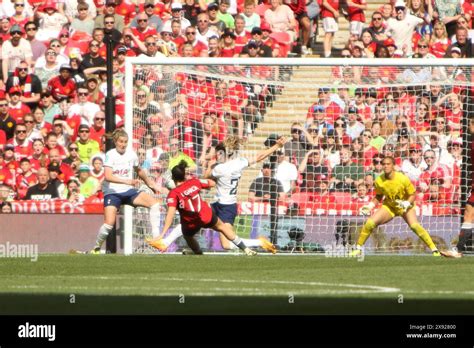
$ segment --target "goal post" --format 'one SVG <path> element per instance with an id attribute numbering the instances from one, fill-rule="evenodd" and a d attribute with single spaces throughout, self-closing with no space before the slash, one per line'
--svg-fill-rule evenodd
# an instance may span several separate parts
<path id="1" fill-rule="evenodd" d="M 470 139 L 468 125 L 474 111 L 472 66 L 474 59 L 388 59 L 212 58 L 154 58 L 128 57 L 125 64 L 126 90 L 125 130 L 131 137 L 128 145 L 140 154 L 141 165 L 162 185 L 165 162 L 160 156 L 174 156 L 169 144 L 171 138 L 178 138 L 180 150 L 196 162 L 196 175 L 201 175 L 205 152 L 226 136 L 232 134 L 241 138 L 240 156 L 253 158 L 279 135 L 291 139 L 281 154 L 270 156 L 271 175 L 279 177 L 281 187 L 266 200 L 263 192 L 255 192 L 253 182 L 264 174 L 261 162 L 245 170 L 238 186 L 238 214 L 234 226 L 239 235 L 250 239 L 261 235 L 276 241 L 281 251 L 324 252 L 329 248 L 353 245 L 366 217 L 360 214 L 360 208 L 374 196 L 373 181 L 381 172 L 380 160 L 385 154 L 395 157 L 398 170 L 406 173 L 417 189 L 416 211 L 421 224 L 427 229 L 442 250 L 456 243 L 462 217 L 462 210 L 471 186 L 469 162 Z M 377 253 L 419 253 L 425 250 L 422 243 L 401 218 L 396 218 L 388 224 L 377 229 L 366 244 L 366 251 Z M 153 253 L 143 240 L 151 234 L 145 210 L 126 207 L 124 211 L 124 254 Z M 223 250 L 215 233 L 205 229 L 198 237 L 205 250 Z M 183 244 L 178 242 L 169 247 L 170 252 L 179 250 Z M 214 191 L 205 196 L 211 203 Z M 166 194 L 164 189 L 161 197 L 164 203 Z M 164 219 L 166 208 L 164 204 L 162 214 Z"/>

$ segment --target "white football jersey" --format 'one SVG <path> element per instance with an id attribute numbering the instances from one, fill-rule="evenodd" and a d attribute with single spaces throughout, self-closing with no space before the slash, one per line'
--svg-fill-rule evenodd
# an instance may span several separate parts
<path id="1" fill-rule="evenodd" d="M 217 165 L 213 168 L 212 172 L 212 176 L 217 179 L 217 183 L 216 187 L 217 193 L 215 198 L 219 203 L 224 204 L 233 204 L 237 202 L 237 190 L 238 186 L 242 173 L 243 169 L 249 166 L 249 161 L 245 158 L 237 158 L 227 162 Z"/>
<path id="2" fill-rule="evenodd" d="M 116 149 L 112 149 L 107 152 L 104 163 L 104 167 L 108 167 L 112 168 L 113 174 L 115 176 L 124 179 L 132 179 L 133 175 L 134 167 L 138 167 L 139 164 L 137 154 L 132 150 L 127 149 L 124 154 L 118 153 Z M 111 183 L 104 179 L 102 188 L 104 195 L 115 193 L 123 193 L 135 187 L 127 184 Z"/>

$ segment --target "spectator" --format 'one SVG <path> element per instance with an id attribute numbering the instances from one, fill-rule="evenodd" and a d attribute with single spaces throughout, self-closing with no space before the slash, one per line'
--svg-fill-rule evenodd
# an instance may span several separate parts
<path id="1" fill-rule="evenodd" d="M 94 20 L 95 16 L 91 16 L 88 10 L 94 8 L 86 2 L 80 2 L 77 6 L 77 14 L 73 15 L 74 16 L 69 16 L 69 20 L 71 24 L 70 26 L 72 30 L 79 32 L 85 33 L 91 36 L 93 32 L 94 26 L 95 25 Z M 73 6 L 68 4 L 67 6 L 71 8 Z"/>
<path id="2" fill-rule="evenodd" d="M 370 142 L 370 145 L 376 149 L 377 151 L 381 151 L 381 150 L 384 145 L 386 141 L 385 138 L 380 135 L 381 130 L 381 126 L 380 122 L 376 121 L 375 121 L 373 122 L 372 123 L 371 128 L 370 130 L 372 134 L 372 138 Z"/>
<path id="3" fill-rule="evenodd" d="M 100 111 L 100 107 L 95 103 L 88 101 L 89 93 L 88 89 L 84 86 L 79 86 L 77 89 L 78 102 L 71 105 L 68 114 L 70 116 L 75 115 L 79 115 L 81 118 L 81 124 L 86 124 L 90 126 L 93 124 L 93 119 L 95 114 Z"/>
<path id="4" fill-rule="evenodd" d="M 452 41 L 456 41 L 450 45 L 447 51 L 450 52 L 456 47 L 460 49 L 461 53 L 461 58 L 469 58 L 473 57 L 472 42 L 468 37 L 468 30 L 464 27 L 457 27 L 455 37 Z M 449 36 L 449 32 L 448 30 L 448 34 Z"/>
<path id="5" fill-rule="evenodd" d="M 61 115 L 56 115 L 54 120 L 53 123 L 52 132 L 56 135 L 58 144 L 62 147 L 65 148 L 71 143 L 71 139 L 74 134 L 74 131 L 67 123 L 62 117 Z"/>
<path id="6" fill-rule="evenodd" d="M 9 91 L 13 87 L 19 87 L 20 93 L 21 93 L 20 102 L 25 103 L 30 109 L 34 109 L 38 104 L 42 90 L 41 82 L 38 77 L 34 74 L 28 73 L 29 67 L 28 63 L 25 61 L 21 61 L 18 66 L 15 70 L 14 74 L 7 79 L 6 86 L 6 90 Z"/>
<path id="7" fill-rule="evenodd" d="M 13 212 L 12 204 L 9 202 L 4 202 L 0 205 L 1 209 L 1 213 L 4 214 L 8 214 Z"/>
<path id="8" fill-rule="evenodd" d="M 297 21 L 301 34 L 301 42 L 302 54 L 306 55 L 310 53 L 308 46 L 310 46 L 310 42 L 311 24 L 310 19 L 308 16 L 306 2 L 305 0 L 301 0 L 293 1 L 286 0 L 285 3 L 292 11 L 296 21 Z"/>
<path id="9" fill-rule="evenodd" d="M 451 40 L 448 37 L 445 24 L 438 21 L 433 24 L 433 34 L 431 37 L 429 47 L 430 45 L 430 52 L 437 58 L 442 58 L 446 55 L 448 48 L 451 44 Z"/>
<path id="10" fill-rule="evenodd" d="M 33 152 L 31 156 L 29 158 L 31 165 L 31 166 L 34 171 L 38 171 L 39 168 L 44 167 L 47 165 L 48 160 L 47 156 L 44 152 L 44 147 L 45 149 L 44 143 L 42 139 L 35 139 L 32 144 Z"/>
<path id="11" fill-rule="evenodd" d="M 157 15 L 155 13 L 154 8 L 155 10 L 155 5 L 154 0 L 146 0 L 144 4 L 144 12 L 148 17 L 148 25 L 155 29 L 157 33 L 158 32 L 162 32 L 163 24 L 163 22 L 161 18 Z M 138 19 L 136 19 L 140 16 L 136 16 L 130 23 L 130 27 L 137 27 L 138 25 Z"/>
<path id="12" fill-rule="evenodd" d="M 157 31 L 154 27 L 149 25 L 149 18 L 147 14 L 145 13 L 141 13 L 136 16 L 137 25 L 136 27 L 132 27 L 131 30 L 132 34 L 137 38 L 139 42 L 145 42 L 145 39 L 148 37 L 157 35 Z"/>
<path id="13" fill-rule="evenodd" d="M 90 128 L 90 138 L 94 140 L 99 143 L 101 143 L 101 140 L 105 133 L 105 114 L 104 112 L 99 110 L 94 115 L 92 124 Z"/>
<path id="14" fill-rule="evenodd" d="M 49 179 L 51 184 L 55 186 L 57 190 L 59 195 L 61 196 L 61 194 L 65 189 L 65 185 L 63 181 L 58 177 L 61 173 L 61 171 L 58 164 L 54 162 L 51 162 L 48 166 L 47 168 L 49 173 Z"/>
<path id="15" fill-rule="evenodd" d="M 331 182 L 331 189 L 338 191 L 343 191 L 348 192 L 355 191 L 357 184 L 363 181 L 364 177 L 364 170 L 362 166 L 358 164 L 352 163 L 352 154 L 351 150 L 347 148 L 343 148 L 341 151 L 341 164 L 337 165 L 333 168 Z"/>
<path id="16" fill-rule="evenodd" d="M 68 150 L 69 156 L 61 162 L 68 165 L 69 165 L 72 171 L 76 172 L 79 167 L 81 163 L 81 159 L 80 159 L 78 150 L 79 148 L 77 144 L 75 143 L 71 143 L 68 148 Z"/>
<path id="17" fill-rule="evenodd" d="M 421 174 L 425 171 L 427 166 L 423 159 L 422 153 L 422 149 L 421 145 L 417 144 L 410 144 L 410 153 L 409 158 L 404 160 L 400 169 L 405 173 L 415 186 L 417 186 Z"/>
<path id="18" fill-rule="evenodd" d="M 188 164 L 188 168 L 189 172 L 195 172 L 196 170 L 196 165 L 192 158 L 185 154 L 180 148 L 180 144 L 178 139 L 174 138 L 170 140 L 169 162 L 169 166 L 168 169 L 171 169 L 170 170 L 180 163 L 182 159 L 183 160 Z"/>
<path id="19" fill-rule="evenodd" d="M 287 199 L 280 181 L 272 177 L 271 163 L 265 162 L 262 167 L 262 172 L 263 176 L 255 179 L 251 184 L 249 189 L 248 198 L 249 202 L 259 202 L 270 203 L 270 239 L 273 244 L 277 244 L 277 230 L 278 218 L 277 211 L 278 201 L 283 201 Z"/>
<path id="20" fill-rule="evenodd" d="M 103 25 L 104 29 L 104 35 L 108 36 L 107 37 L 107 41 L 110 37 L 114 49 L 120 44 L 122 33 L 115 28 L 115 19 L 114 15 L 105 15 L 104 17 L 104 21 Z"/>
<path id="21" fill-rule="evenodd" d="M 17 123 L 15 129 L 15 136 L 8 142 L 14 146 L 15 153 L 15 157 L 17 161 L 21 160 L 23 158 L 31 156 L 32 152 L 32 143 L 28 140 L 27 135 L 27 126 L 23 123 Z"/>
<path id="22" fill-rule="evenodd" d="M 438 162 L 435 155 L 435 151 L 431 150 L 426 150 L 423 157 L 426 164 L 426 168 L 420 176 L 420 182 L 419 186 L 422 193 L 426 193 L 429 189 L 429 185 L 436 184 L 441 186 L 444 194 L 451 193 L 452 185 L 452 174 L 447 166 Z"/>
<path id="23" fill-rule="evenodd" d="M 55 185 L 51 184 L 49 180 L 49 171 L 45 168 L 39 168 L 37 174 L 38 180 L 38 184 L 35 185 L 28 188 L 27 192 L 24 199 L 26 200 L 49 201 L 47 200 L 59 199 L 59 194 Z"/>
<path id="24" fill-rule="evenodd" d="M 219 0 L 218 4 L 219 8 L 219 10 L 217 14 L 217 18 L 226 24 L 226 28 L 232 29 L 236 28 L 235 27 L 234 17 L 231 14 L 227 12 L 229 8 L 230 4 L 230 0 Z"/>
<path id="25" fill-rule="evenodd" d="M 253 28 L 262 26 L 261 25 L 261 20 L 260 16 L 256 13 L 255 12 L 255 2 L 252 0 L 246 0 L 244 6 L 244 11 L 240 15 L 244 18 L 245 22 L 245 30 L 249 32 L 251 32 Z M 208 10 L 209 12 L 209 8 L 208 6 Z"/>
<path id="26" fill-rule="evenodd" d="M 90 139 L 90 130 L 88 125 L 80 124 L 78 132 L 79 136 L 76 142 L 78 149 L 79 155 L 81 162 L 86 164 L 90 163 L 91 158 L 100 151 L 100 146 L 98 142 L 94 140 Z"/>
<path id="27" fill-rule="evenodd" d="M 29 41 L 31 47 L 32 53 L 32 62 L 36 62 L 39 57 L 43 56 L 47 49 L 47 46 L 42 42 L 37 39 L 36 36 L 38 28 L 34 21 L 28 21 L 25 23 L 26 39 L 28 41 Z"/>
<path id="28" fill-rule="evenodd" d="M 211 29 L 220 35 L 222 35 L 222 34 L 226 28 L 226 26 L 224 22 L 217 18 L 218 10 L 218 4 L 214 2 L 212 2 L 207 5 L 207 13 L 209 17 L 209 25 L 210 29 Z"/>
<path id="29" fill-rule="evenodd" d="M 405 4 L 403 0 L 397 0 L 395 4 L 396 18 L 389 18 L 387 21 L 387 34 L 391 35 L 395 43 L 398 48 L 403 50 L 405 56 L 412 56 L 412 38 L 416 27 L 420 24 L 424 22 L 424 19 L 414 16 L 407 12 Z"/>
<path id="30" fill-rule="evenodd" d="M 162 45 L 158 46 L 158 45 L 154 36 L 149 36 L 145 38 L 144 45 L 144 47 L 138 46 L 142 48 L 143 54 L 139 55 L 139 57 L 158 57 L 158 58 L 167 56 L 162 53 Z M 160 73 L 161 75 L 161 70 Z"/>
<path id="31" fill-rule="evenodd" d="M 208 49 L 207 46 L 196 38 L 197 29 L 194 26 L 190 26 L 186 28 L 185 34 L 186 40 L 185 44 L 186 43 L 191 45 L 193 50 L 193 57 L 207 56 Z M 181 48 L 181 52 L 184 57 L 184 45 Z"/>
<path id="32" fill-rule="evenodd" d="M 67 17 L 63 14 L 57 11 L 56 5 L 53 0 L 47 0 L 43 7 L 43 12 L 38 10 L 34 13 L 39 20 L 39 29 L 36 36 L 38 40 L 43 41 L 47 41 L 58 37 L 60 32 L 64 25 L 68 23 Z"/>
<path id="33" fill-rule="evenodd" d="M 33 62 L 32 59 L 33 55 L 30 42 L 25 39 L 21 37 L 23 33 L 22 28 L 16 24 L 11 27 L 10 32 L 11 38 L 2 44 L 2 66 L 3 80 L 6 84 L 7 79 L 13 74 L 16 68 L 20 63 L 22 61 L 26 61 L 28 65 L 32 67 Z"/>
<path id="34" fill-rule="evenodd" d="M 457 27 L 462 27 L 467 29 L 468 31 L 468 39 L 472 40 L 470 41 L 472 42 L 474 38 L 474 30 L 471 29 L 470 20 L 468 20 L 468 16 L 465 14 L 464 13 L 457 21 Z M 456 39 L 455 35 L 450 39 L 452 39 L 454 44 Z"/>
<path id="35" fill-rule="evenodd" d="M 23 123 L 23 117 L 27 114 L 31 113 L 30 108 L 25 104 L 21 102 L 21 94 L 22 94 L 20 86 L 12 86 L 8 91 L 7 99 L 10 100 L 8 113 L 15 119 L 17 123 Z"/>
<path id="36" fill-rule="evenodd" d="M 268 58 L 273 57 L 272 48 L 266 45 L 262 40 L 262 35 L 263 33 L 261 29 L 262 28 L 256 27 L 252 29 L 251 33 L 252 37 L 252 41 L 251 39 L 246 46 L 244 46 L 241 53 L 244 54 L 250 54 L 249 50 L 255 46 L 257 50 L 255 54 L 259 57 L 266 57 Z"/>
<path id="37" fill-rule="evenodd" d="M 296 166 L 288 161 L 283 150 L 280 150 L 276 152 L 277 158 L 277 162 L 275 170 L 275 177 L 280 183 L 282 186 L 284 194 L 290 195 L 295 190 L 296 186 L 296 182 L 298 178 L 298 171 Z"/>
<path id="38" fill-rule="evenodd" d="M 187 115 L 186 108 L 180 106 L 175 113 L 175 118 L 176 122 L 170 128 L 169 134 L 170 144 L 173 139 L 177 139 L 179 142 L 179 148 L 182 149 L 183 153 L 190 157 L 193 161 L 201 157 L 202 147 L 203 131 L 202 127 L 198 122 L 188 118 Z"/>
<path id="39" fill-rule="evenodd" d="M 29 113 L 24 116 L 23 123 L 25 124 L 27 131 L 27 140 L 32 143 L 34 139 L 42 138 L 42 134 L 41 133 L 35 126 L 35 121 L 32 114 L 30 113 Z"/>
<path id="40" fill-rule="evenodd" d="M 462 10 L 460 2 L 449 0 L 434 0 L 434 18 L 437 19 L 445 24 L 449 36 L 453 35 L 456 29 L 456 22 L 462 14 Z"/>
<path id="41" fill-rule="evenodd" d="M 296 165 L 302 161 L 305 155 L 307 146 L 308 138 L 311 138 L 311 135 L 302 127 L 300 123 L 294 122 L 291 127 L 291 139 L 284 146 L 285 155 L 288 156 L 290 162 Z"/>
<path id="42" fill-rule="evenodd" d="M 9 114 L 8 103 L 6 99 L 1 97 L 0 98 L 0 130 L 4 131 L 6 136 L 6 140 L 8 140 L 12 139 L 14 135 L 14 131 L 16 126 L 16 122 L 14 118 Z"/>
<path id="43" fill-rule="evenodd" d="M 270 0 L 271 8 L 267 9 L 264 15 L 265 22 L 269 24 L 272 32 L 284 32 L 289 35 L 290 43 L 293 43 L 296 39 L 296 33 L 295 31 L 297 24 L 294 13 L 291 8 L 287 5 L 282 3 L 282 0 Z"/>
<path id="44" fill-rule="evenodd" d="M 332 46 L 334 35 L 338 30 L 338 24 L 337 22 L 340 15 L 339 10 L 339 0 L 322 0 L 321 13 L 321 17 L 323 20 L 323 28 L 325 33 L 324 38 L 323 47 L 324 45 L 324 57 L 327 58 L 331 56 Z"/>
<path id="45" fill-rule="evenodd" d="M 60 70 L 60 75 L 57 76 L 49 80 L 47 87 L 47 91 L 51 93 L 52 97 L 57 101 L 64 98 L 74 98 L 76 94 L 76 85 L 74 81 L 71 76 L 71 70 L 72 70 L 70 65 L 61 65 Z"/>
<path id="46" fill-rule="evenodd" d="M 357 192 L 352 195 L 352 202 L 361 203 L 367 203 L 371 201 L 372 197 L 368 194 L 368 190 L 366 184 L 364 183 L 359 183 L 357 186 Z"/>
<path id="47" fill-rule="evenodd" d="M 74 178 L 68 181 L 67 184 L 66 190 L 64 190 L 62 195 L 61 198 L 66 199 L 70 202 L 74 204 L 83 203 L 85 199 L 83 195 L 80 192 L 80 182 L 76 179 Z"/>
<path id="48" fill-rule="evenodd" d="M 197 17 L 196 38 L 198 40 L 202 42 L 207 46 L 209 46 L 209 42 L 208 41 L 211 37 L 215 37 L 219 35 L 218 32 L 216 32 L 209 27 L 209 18 L 207 14 L 208 13 L 200 13 Z"/>
<path id="49" fill-rule="evenodd" d="M 104 13 L 99 15 L 95 18 L 95 28 L 102 28 L 103 26 L 104 20 L 104 16 L 107 15 L 113 15 L 115 19 L 115 27 L 118 31 L 122 32 L 125 26 L 123 16 L 120 15 L 115 12 L 115 9 L 117 5 L 115 1 L 116 0 L 106 0 L 106 3 L 104 9 Z"/>
<path id="50" fill-rule="evenodd" d="M 186 30 L 191 25 L 190 21 L 183 16 L 183 8 L 181 3 L 179 2 L 175 2 L 171 4 L 171 14 L 172 18 L 169 20 L 178 20 L 180 24 L 180 29 L 182 32 Z"/>
<path id="51" fill-rule="evenodd" d="M 386 138 L 392 134 L 396 129 L 394 124 L 387 118 L 388 114 L 387 105 L 381 103 L 375 107 L 375 115 L 374 120 L 375 120 L 380 123 L 381 127 L 381 130 L 380 135 L 385 138 Z M 371 128 L 373 122 L 369 122 L 366 124 L 366 128 Z"/>
<path id="52" fill-rule="evenodd" d="M 424 151 L 432 150 L 435 153 L 437 162 L 444 165 L 449 164 L 449 154 L 447 151 L 446 147 L 442 148 L 440 145 L 439 138 L 440 138 L 438 134 L 436 133 L 431 133 L 429 140 L 429 144 L 424 145 Z M 445 146 L 447 146 L 447 143 L 445 143 Z"/>
<path id="53" fill-rule="evenodd" d="M 322 176 L 329 177 L 329 172 L 328 167 L 324 165 L 324 161 L 323 152 L 318 148 L 311 150 L 307 152 L 303 160 L 299 166 L 298 171 L 302 176 L 303 179 L 301 187 L 302 191 L 315 192 L 319 186 L 319 181 L 321 180 Z"/>
<path id="54" fill-rule="evenodd" d="M 54 49 L 48 48 L 45 52 L 44 59 L 44 63 L 45 64 L 41 63 L 41 58 L 36 61 L 35 68 L 35 73 L 39 79 L 41 84 L 42 85 L 46 86 L 51 79 L 59 74 L 61 64 L 59 62 L 58 56 Z"/>
<path id="55" fill-rule="evenodd" d="M 348 113 L 346 117 L 348 118 L 348 123 L 346 129 L 346 134 L 351 137 L 352 140 L 359 137 L 362 132 L 363 132 L 365 128 L 364 124 L 358 121 L 358 115 L 357 110 L 354 106 L 350 106 L 348 109 Z"/>
<path id="56" fill-rule="evenodd" d="M 37 175 L 33 172 L 30 161 L 27 157 L 20 160 L 20 166 L 19 171 L 16 176 L 16 190 L 18 199 L 23 199 L 26 195 L 28 188 L 38 183 Z"/>
<path id="57" fill-rule="evenodd" d="M 90 173 L 91 177 L 92 177 L 98 180 L 101 185 L 105 177 L 105 173 L 103 163 L 104 165 L 104 160 L 102 156 L 103 155 L 95 155 L 91 160 L 91 168 Z"/>
<path id="58" fill-rule="evenodd" d="M 94 177 L 90 175 L 90 169 L 89 164 L 83 163 L 79 166 L 78 173 L 78 178 L 80 185 L 80 194 L 86 199 L 97 194 L 100 189 L 100 182 Z"/>
<path id="59" fill-rule="evenodd" d="M 98 72 L 98 71 L 105 70 L 106 60 L 99 55 L 100 42 L 96 40 L 92 40 L 89 45 L 89 53 L 85 54 L 82 61 L 80 66 L 84 73 L 87 75 Z"/>

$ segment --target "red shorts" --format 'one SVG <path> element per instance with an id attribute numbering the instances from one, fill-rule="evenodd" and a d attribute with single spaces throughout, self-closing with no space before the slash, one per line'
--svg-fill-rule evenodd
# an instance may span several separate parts
<path id="1" fill-rule="evenodd" d="M 218 221 L 218 217 L 216 213 L 215 214 L 214 209 L 212 209 L 212 216 L 210 222 L 206 223 L 202 221 L 189 222 L 187 221 L 181 221 L 183 235 L 188 236 L 192 236 L 199 232 L 201 228 L 211 228 L 215 226 Z"/>

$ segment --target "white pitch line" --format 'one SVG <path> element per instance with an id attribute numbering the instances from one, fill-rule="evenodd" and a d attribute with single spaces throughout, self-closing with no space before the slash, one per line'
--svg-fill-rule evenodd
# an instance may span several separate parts
<path id="1" fill-rule="evenodd" d="M 248 284 L 272 284 L 295 285 L 309 286 L 311 287 L 315 286 L 336 287 L 351 289 L 359 289 L 357 290 L 345 290 L 341 292 L 364 293 L 385 293 L 400 292 L 399 288 L 386 287 L 380 286 L 343 283 L 312 282 L 304 281 L 286 281 L 272 280 L 264 281 L 260 280 L 230 279 L 202 278 L 168 278 L 159 280 L 163 282 L 170 281 L 181 282 L 186 281 L 216 283 L 226 283 L 237 284 L 241 283 Z M 131 280 L 135 281 L 140 280 L 158 280 L 159 274 L 155 277 L 145 276 L 131 278 L 123 276 L 73 276 L 75 275 L 60 277 L 51 275 L 50 278 L 77 279 L 116 280 Z M 37 276 L 43 278 L 46 276 Z M 11 276 L 14 278 L 19 276 Z M 28 276 L 26 277 L 30 278 L 33 276 Z"/>

